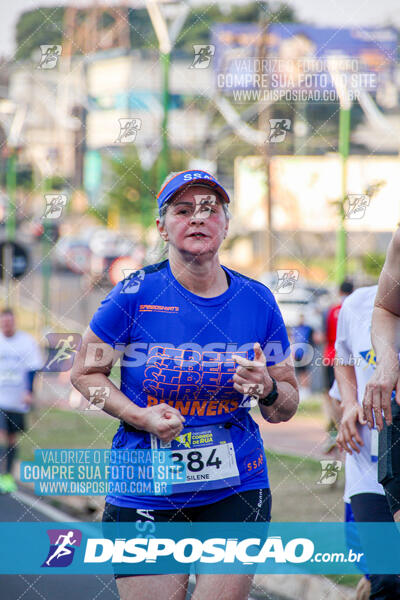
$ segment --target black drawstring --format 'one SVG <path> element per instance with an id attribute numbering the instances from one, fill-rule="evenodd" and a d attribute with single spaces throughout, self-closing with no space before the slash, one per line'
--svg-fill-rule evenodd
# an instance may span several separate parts
<path id="1" fill-rule="evenodd" d="M 130 432 L 138 432 L 141 430 L 139 430 L 133 426 L 127 423 L 126 422 L 121 420 L 120 423 L 123 427 L 124 427 L 125 431 Z"/>
<path id="2" fill-rule="evenodd" d="M 244 426 L 242 424 L 231 421 L 226 423 L 225 422 L 224 427 L 227 429 L 231 429 L 233 425 L 237 426 L 238 427 L 243 431 L 245 431 L 246 430 Z"/>
<path id="3" fill-rule="evenodd" d="M 223 427 L 227 429 L 231 429 L 233 425 L 237 426 L 238 427 L 243 431 L 247 430 L 246 429 L 241 423 L 237 423 L 233 421 L 229 421 L 224 424 Z M 125 431 L 132 432 L 141 432 L 141 430 L 139 430 L 133 426 L 123 421 L 121 421 L 121 426 L 122 424 L 125 430 Z"/>

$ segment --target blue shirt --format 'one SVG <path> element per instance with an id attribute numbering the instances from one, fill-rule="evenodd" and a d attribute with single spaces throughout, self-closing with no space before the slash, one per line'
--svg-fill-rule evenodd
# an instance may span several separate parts
<path id="1" fill-rule="evenodd" d="M 234 390 L 232 378 L 237 366 L 231 354 L 238 354 L 252 360 L 254 356 L 253 344 L 258 341 L 266 354 L 268 366 L 279 363 L 290 354 L 289 341 L 280 311 L 273 295 L 265 285 L 222 266 L 230 278 L 229 288 L 219 296 L 208 298 L 201 297 L 189 291 L 180 284 L 171 272 L 169 261 L 165 260 L 135 273 L 116 285 L 103 301 L 90 322 L 91 329 L 97 336 L 117 350 L 125 349 L 121 362 L 121 391 L 139 406 L 145 407 L 165 402 L 179 410 L 186 417 L 185 428 L 228 423 L 240 476 L 240 484 L 211 490 L 200 484 L 197 491 L 175 493 L 168 496 L 141 496 L 108 494 L 106 501 L 116 505 L 135 508 L 166 509 L 202 505 L 218 501 L 234 493 L 269 486 L 265 454 L 258 426 L 250 416 L 247 397 Z M 143 449 L 151 447 L 151 435 L 143 431 L 129 431 L 121 424 L 113 440 L 113 448 Z"/>
<path id="2" fill-rule="evenodd" d="M 302 325 L 293 326 L 292 330 L 293 342 L 296 343 L 312 343 L 312 328 L 309 326 L 304 324 Z"/>
<path id="3" fill-rule="evenodd" d="M 311 327 L 307 325 L 303 324 L 301 325 L 297 325 L 292 328 L 292 336 L 294 344 L 312 344 L 312 335 L 313 331 Z M 306 347 L 298 347 L 295 352 L 294 357 L 296 361 L 300 361 L 304 358 Z"/>

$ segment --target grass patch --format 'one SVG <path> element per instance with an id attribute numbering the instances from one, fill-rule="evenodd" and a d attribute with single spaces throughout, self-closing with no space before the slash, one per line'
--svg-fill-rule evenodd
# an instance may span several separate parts
<path id="1" fill-rule="evenodd" d="M 343 490 L 344 474 L 340 471 L 336 487 L 318 484 L 321 474 L 321 467 L 318 461 L 312 459 L 281 455 L 267 450 L 270 482 L 273 497 L 272 506 L 272 516 L 274 521 L 343 521 Z M 21 436 L 19 446 L 19 455 L 22 460 L 33 460 L 34 450 L 40 448 L 110 448 L 113 437 L 118 427 L 118 420 L 107 416 L 102 413 L 97 413 L 61 410 L 57 408 L 42 408 L 29 413 L 27 431 Z"/>
<path id="2" fill-rule="evenodd" d="M 23 460 L 33 460 L 35 449 L 50 448 L 110 448 L 112 439 L 118 427 L 119 420 L 96 413 L 60 410 L 56 408 L 43 408 L 38 410 L 33 410 L 28 416 L 28 423 L 26 432 L 21 436 L 19 446 L 19 458 Z"/>
<path id="3" fill-rule="evenodd" d="M 346 574 L 344 575 L 325 575 L 325 577 L 329 579 L 338 585 L 341 585 L 355 588 L 358 584 L 358 583 L 362 576 L 354 574 Z"/>
<path id="4" fill-rule="evenodd" d="M 311 398 L 300 403 L 297 410 L 296 415 L 305 416 L 319 417 L 324 418 L 324 415 L 322 405 L 322 395 L 315 395 L 311 397 Z"/>
<path id="5" fill-rule="evenodd" d="M 340 522 L 344 520 L 344 505 L 343 501 L 344 481 L 344 471 L 340 472 L 335 487 L 316 483 L 318 482 L 321 474 L 321 467 L 319 462 L 309 458 L 300 458 L 279 454 L 266 450 L 272 496 L 272 520 L 280 522 Z M 346 574 L 344 575 L 324 575 L 330 580 L 339 585 L 356 587 L 362 576 L 354 574 Z"/>
<path id="6" fill-rule="evenodd" d="M 28 333 L 34 337 L 37 341 L 41 340 L 43 333 L 42 329 L 43 325 L 43 319 L 41 313 L 25 307 L 21 304 L 18 304 L 15 308 L 17 325 L 19 329 Z M 61 333 L 66 333 L 69 331 L 68 327 L 63 327 L 61 323 L 56 319 L 53 319 L 50 315 L 48 327 L 49 331 L 55 331 Z"/>
<path id="7" fill-rule="evenodd" d="M 340 471 L 337 482 L 334 487 L 318 483 L 321 475 L 321 467 L 318 461 L 312 459 L 282 455 L 266 450 L 269 472 L 270 483 L 272 494 L 272 520 L 286 522 L 290 521 L 303 522 L 328 522 L 343 521 L 344 513 L 343 495 L 344 483 L 344 471 Z"/>

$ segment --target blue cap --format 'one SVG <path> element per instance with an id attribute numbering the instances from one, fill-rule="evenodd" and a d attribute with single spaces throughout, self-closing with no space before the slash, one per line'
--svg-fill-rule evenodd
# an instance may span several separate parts
<path id="1" fill-rule="evenodd" d="M 212 175 L 205 171 L 201 170 L 190 170 L 180 172 L 170 179 L 166 183 L 161 189 L 157 196 L 157 200 L 159 209 L 179 191 L 190 185 L 205 185 L 213 189 L 221 195 L 225 202 L 229 203 L 230 201 L 229 197 L 226 191 Z"/>

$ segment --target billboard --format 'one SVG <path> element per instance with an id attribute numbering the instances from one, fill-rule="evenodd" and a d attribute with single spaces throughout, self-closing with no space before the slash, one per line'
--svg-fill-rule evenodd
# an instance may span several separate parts
<path id="1" fill-rule="evenodd" d="M 268 198 L 267 175 L 265 160 L 262 156 L 247 156 L 245 157 L 236 157 L 234 165 L 234 195 L 233 212 L 235 220 L 243 226 L 252 231 L 258 231 L 267 229 L 268 225 Z"/>
<path id="2" fill-rule="evenodd" d="M 341 197 L 341 182 L 342 172 L 340 155 L 333 154 L 324 156 L 273 156 L 270 161 L 271 217 L 272 229 L 280 231 L 308 231 L 321 232 L 335 231 L 339 223 L 339 214 L 334 202 Z M 396 157 L 351 156 L 348 160 L 347 175 L 347 193 L 349 197 L 345 207 L 346 212 L 345 227 L 349 231 L 392 232 L 400 221 L 400 159 Z M 382 184 L 378 192 L 372 197 L 367 196 L 369 188 L 380 182 Z"/>
<path id="3" fill-rule="evenodd" d="M 273 23 L 267 28 L 262 29 L 258 24 L 223 24 L 213 27 L 212 42 L 215 46 L 215 53 L 213 62 L 216 86 L 221 92 L 230 93 L 235 90 L 254 90 L 259 89 L 278 92 L 298 91 L 313 93 L 314 97 L 298 99 L 331 100 L 316 91 L 336 92 L 332 79 L 332 70 L 339 71 L 341 77 L 345 77 L 348 86 L 354 90 L 363 90 L 373 92 L 393 79 L 397 55 L 397 44 L 398 36 L 396 30 L 390 27 L 380 28 L 320 28 L 309 25 L 284 23 Z"/>

